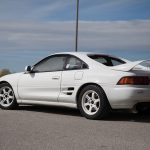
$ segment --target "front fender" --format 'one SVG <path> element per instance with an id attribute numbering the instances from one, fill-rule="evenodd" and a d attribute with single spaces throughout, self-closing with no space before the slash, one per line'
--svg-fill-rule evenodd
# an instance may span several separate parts
<path id="1" fill-rule="evenodd" d="M 24 74 L 22 73 L 18 73 L 14 74 L 6 75 L 0 78 L 0 84 L 5 83 L 9 83 L 13 89 L 17 100 L 18 98 L 18 81 L 20 76 Z"/>

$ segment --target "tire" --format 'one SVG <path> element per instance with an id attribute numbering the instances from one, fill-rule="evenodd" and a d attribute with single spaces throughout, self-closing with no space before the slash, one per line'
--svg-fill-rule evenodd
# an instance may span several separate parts
<path id="1" fill-rule="evenodd" d="M 14 109 L 18 106 L 15 96 L 14 92 L 11 86 L 7 83 L 4 83 L 0 85 L 0 108 L 7 110 Z"/>
<path id="2" fill-rule="evenodd" d="M 83 116 L 87 118 L 88 119 L 96 120 L 97 119 L 102 119 L 106 117 L 109 113 L 111 109 L 110 105 L 104 92 L 101 88 L 95 85 L 89 85 L 82 89 L 82 90 L 79 95 L 78 104 L 77 104 L 80 111 L 82 115 Z"/>

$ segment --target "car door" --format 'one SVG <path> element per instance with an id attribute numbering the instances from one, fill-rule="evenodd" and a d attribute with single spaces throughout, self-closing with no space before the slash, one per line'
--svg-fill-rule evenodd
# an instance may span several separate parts
<path id="1" fill-rule="evenodd" d="M 20 99 L 24 100 L 28 100 L 47 101 L 57 101 L 60 91 L 60 87 L 62 71 L 63 70 L 66 58 L 64 55 L 52 55 L 54 56 L 50 56 L 44 59 L 35 65 L 30 73 L 24 73 L 21 77 L 18 83 L 18 91 Z"/>
<path id="2" fill-rule="evenodd" d="M 62 73 L 61 90 L 61 92 L 59 96 L 59 101 L 62 102 L 72 103 L 74 101 L 76 94 L 77 87 L 79 87 L 84 82 L 83 78 L 84 80 L 84 74 L 85 76 L 87 69 L 88 71 L 88 65 L 80 59 L 74 56 L 70 55 L 69 55 L 67 59 L 65 67 L 63 72 Z"/>

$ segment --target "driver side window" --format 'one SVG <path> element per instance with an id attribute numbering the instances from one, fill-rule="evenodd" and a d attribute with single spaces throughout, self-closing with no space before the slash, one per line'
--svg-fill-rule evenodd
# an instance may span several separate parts
<path id="1" fill-rule="evenodd" d="M 63 70 L 66 58 L 65 56 L 51 56 L 47 58 L 46 58 L 34 66 L 33 71 L 34 72 L 48 72 L 57 71 L 61 71 Z"/>

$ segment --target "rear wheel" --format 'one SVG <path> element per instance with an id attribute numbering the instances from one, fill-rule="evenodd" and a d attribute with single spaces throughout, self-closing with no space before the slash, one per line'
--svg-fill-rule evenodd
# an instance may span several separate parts
<path id="1" fill-rule="evenodd" d="M 14 92 L 12 88 L 9 84 L 5 83 L 3 84 L 1 84 L 0 87 L 0 107 L 3 109 L 12 109 L 16 108 L 17 104 Z"/>
<path id="2" fill-rule="evenodd" d="M 90 85 L 86 87 L 84 87 L 79 96 L 78 103 L 78 107 L 82 115 L 88 119 L 101 119 L 107 116 L 110 111 L 110 106 L 108 102 L 107 98 L 103 90 L 99 87 L 95 85 Z"/>

